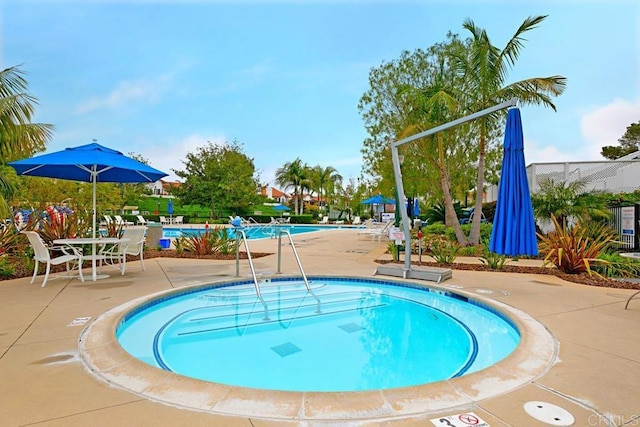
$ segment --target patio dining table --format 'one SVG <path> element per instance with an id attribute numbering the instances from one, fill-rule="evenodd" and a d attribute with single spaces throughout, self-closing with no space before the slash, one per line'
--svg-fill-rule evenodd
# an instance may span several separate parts
<path id="1" fill-rule="evenodd" d="M 127 243 L 128 239 L 115 238 L 111 237 L 98 237 L 96 238 L 70 238 L 56 239 L 52 242 L 57 245 L 76 246 L 91 245 L 92 249 L 91 254 L 82 256 L 82 261 L 90 259 L 92 263 L 92 281 L 107 278 L 110 276 L 106 274 L 97 274 L 96 267 L 98 260 L 105 260 L 106 256 L 101 254 L 97 251 L 98 247 L 103 247 L 108 244 L 120 244 Z"/>

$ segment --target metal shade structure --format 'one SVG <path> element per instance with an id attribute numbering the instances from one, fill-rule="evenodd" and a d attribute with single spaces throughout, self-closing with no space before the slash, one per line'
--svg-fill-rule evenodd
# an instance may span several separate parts
<path id="1" fill-rule="evenodd" d="M 504 141 L 504 152 L 495 213 L 489 248 L 493 252 L 507 256 L 530 255 L 534 256 L 538 254 L 537 242 L 533 212 L 526 170 L 523 147 L 523 135 L 520 109 L 513 108 L 508 111 Z"/>
<path id="2" fill-rule="evenodd" d="M 95 143 L 67 148 L 63 150 L 7 163 L 15 169 L 18 175 L 54 178 L 92 183 L 93 198 L 92 237 L 96 238 L 96 182 L 125 183 L 153 183 L 169 174 L 165 173 L 124 155 L 120 152 Z"/>

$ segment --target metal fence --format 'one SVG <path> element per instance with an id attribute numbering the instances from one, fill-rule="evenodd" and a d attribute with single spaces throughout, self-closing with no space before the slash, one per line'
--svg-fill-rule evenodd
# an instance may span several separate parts
<path id="1" fill-rule="evenodd" d="M 638 237 L 640 230 L 640 205 L 633 205 L 635 206 L 615 207 L 609 209 L 612 213 L 612 217 L 610 220 L 610 226 L 618 232 L 620 242 L 619 249 L 634 250 L 639 248 L 639 241 Z"/>

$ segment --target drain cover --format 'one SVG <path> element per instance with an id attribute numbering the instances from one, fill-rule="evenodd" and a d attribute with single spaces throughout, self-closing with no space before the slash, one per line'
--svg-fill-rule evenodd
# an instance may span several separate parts
<path id="1" fill-rule="evenodd" d="M 526 412 L 535 419 L 553 426 L 570 426 L 574 424 L 575 420 L 573 416 L 566 410 L 556 405 L 550 403 L 538 401 L 529 401 L 523 405 Z"/>

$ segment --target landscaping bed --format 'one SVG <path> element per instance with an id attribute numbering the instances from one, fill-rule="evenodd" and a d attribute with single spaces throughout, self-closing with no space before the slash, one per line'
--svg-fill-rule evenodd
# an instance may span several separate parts
<path id="1" fill-rule="evenodd" d="M 421 266 L 431 267 L 448 268 L 455 270 L 486 271 L 512 273 L 540 274 L 553 275 L 567 281 L 586 285 L 622 289 L 635 289 L 640 290 L 640 283 L 623 280 L 600 277 L 594 274 L 590 275 L 586 273 L 576 274 L 570 274 L 564 273 L 553 267 L 541 267 L 510 265 L 506 265 L 499 269 L 492 269 L 483 264 L 477 264 L 461 263 L 455 262 L 451 264 L 438 263 L 434 262 L 421 262 Z M 392 263 L 403 264 L 403 262 L 396 262 L 389 260 L 377 260 L 376 262 L 383 264 Z M 411 265 L 418 265 L 415 261 Z"/>

